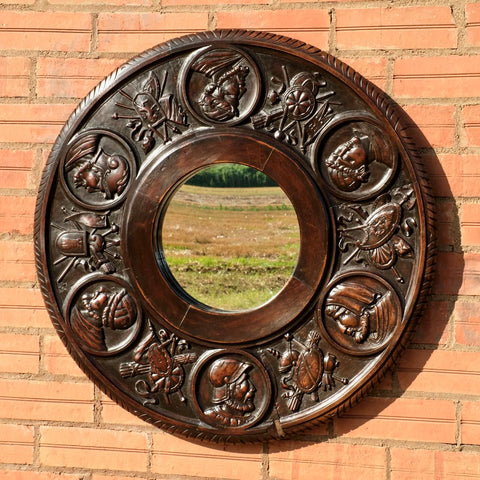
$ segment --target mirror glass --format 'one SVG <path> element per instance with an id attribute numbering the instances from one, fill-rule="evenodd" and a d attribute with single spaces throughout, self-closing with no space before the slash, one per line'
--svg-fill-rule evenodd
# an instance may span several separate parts
<path id="1" fill-rule="evenodd" d="M 281 188 L 267 176 L 258 170 L 239 164 L 227 163 L 208 167 L 198 172 L 176 191 L 167 209 L 163 222 L 161 236 L 164 255 L 169 268 L 178 283 L 191 297 L 204 304 L 218 309 L 234 311 L 251 309 L 262 305 L 278 293 L 287 282 L 295 268 L 299 254 L 300 236 L 296 214 L 293 206 Z"/>

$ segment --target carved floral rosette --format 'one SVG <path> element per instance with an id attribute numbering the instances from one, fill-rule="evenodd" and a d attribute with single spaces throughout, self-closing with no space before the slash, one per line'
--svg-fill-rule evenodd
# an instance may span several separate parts
<path id="1" fill-rule="evenodd" d="M 420 317 L 433 274 L 434 253 L 432 204 L 422 167 L 401 110 L 378 89 L 345 64 L 318 49 L 287 38 L 259 32 L 217 31 L 174 39 L 133 59 L 106 78 L 85 98 L 66 123 L 51 152 L 40 184 L 35 221 L 35 253 L 39 281 L 52 321 L 75 361 L 106 394 L 139 417 L 171 432 L 213 441 L 248 442 L 282 437 L 317 424 L 344 410 L 368 392 L 403 351 L 415 321 Z M 171 193 L 198 169 L 224 162 L 239 162 L 266 173 L 284 190 L 295 208 L 300 228 L 300 252 L 296 269 L 281 292 L 264 305 L 248 311 L 227 312 L 208 307 L 191 298 L 176 284 L 163 258 L 160 228 Z"/>

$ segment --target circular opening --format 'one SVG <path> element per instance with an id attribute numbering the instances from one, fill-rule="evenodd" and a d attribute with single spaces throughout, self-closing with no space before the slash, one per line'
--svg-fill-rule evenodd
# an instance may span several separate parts
<path id="1" fill-rule="evenodd" d="M 284 287 L 295 268 L 299 254 L 300 240 L 299 226 L 294 208 L 282 189 L 267 175 L 251 167 L 232 163 L 226 163 L 205 168 L 193 176 L 176 191 L 167 209 L 160 234 L 164 257 L 173 276 L 181 287 L 197 301 L 214 308 L 233 311 L 252 309 L 266 303 Z"/>

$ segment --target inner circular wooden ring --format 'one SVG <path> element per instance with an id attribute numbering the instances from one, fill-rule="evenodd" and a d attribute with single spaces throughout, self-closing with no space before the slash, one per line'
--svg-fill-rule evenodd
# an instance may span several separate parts
<path id="1" fill-rule="evenodd" d="M 141 299 L 153 318 L 168 325 L 181 335 L 205 344 L 250 344 L 280 333 L 297 320 L 317 293 L 329 261 L 328 255 L 331 229 L 327 210 L 320 191 L 293 153 L 287 153 L 269 144 L 269 140 L 259 135 L 236 132 L 231 129 L 223 132 L 204 132 L 185 139 L 158 155 L 153 152 L 141 170 L 127 198 L 122 228 L 123 257 L 127 264 L 127 271 Z M 170 199 L 178 188 L 199 169 L 219 163 L 238 163 L 255 168 L 272 178 L 285 193 L 293 205 L 297 215 L 300 233 L 300 249 L 297 265 L 292 275 L 282 290 L 268 302 L 254 309 L 239 312 L 225 311 L 206 306 L 189 296 L 174 279 L 165 261 L 158 232 Z"/>

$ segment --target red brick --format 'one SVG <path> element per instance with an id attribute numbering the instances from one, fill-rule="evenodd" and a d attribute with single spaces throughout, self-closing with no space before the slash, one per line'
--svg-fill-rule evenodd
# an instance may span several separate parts
<path id="1" fill-rule="evenodd" d="M 107 424 L 134 425 L 140 426 L 149 428 L 147 423 L 118 405 L 112 400 L 106 396 L 102 394 L 101 404 L 102 406 L 101 415 L 102 419 L 102 423 Z"/>
<path id="2" fill-rule="evenodd" d="M 480 291 L 480 254 L 472 253 L 465 253 L 464 256 L 464 264 L 463 279 L 462 284 L 458 293 L 461 295 L 478 295 Z"/>
<path id="3" fill-rule="evenodd" d="M 480 87 L 480 56 L 475 56 L 464 56 L 412 57 L 397 59 L 394 64 L 393 91 L 395 97 L 422 98 L 446 98 L 471 97 Z"/>
<path id="4" fill-rule="evenodd" d="M 416 125 L 407 126 L 407 130 L 417 141 L 418 147 L 451 147 L 454 145 L 455 133 L 455 124 L 454 117 L 455 109 L 453 106 L 433 105 L 408 105 L 403 108 Z M 418 137 L 418 128 L 426 140 L 426 142 Z"/>
<path id="5" fill-rule="evenodd" d="M 199 5 L 217 5 L 219 4 L 218 0 L 162 0 L 162 6 L 169 6 L 192 5 L 190 6 Z M 266 4 L 270 4 L 272 0 L 230 0 L 227 5 L 241 5 L 260 4 L 258 5 Z"/>
<path id="6" fill-rule="evenodd" d="M 480 456 L 475 452 L 424 450 L 417 449 L 391 448 L 391 480 L 411 480 L 415 479 L 428 480 L 448 480 L 472 478 L 480 478 Z"/>
<path id="7" fill-rule="evenodd" d="M 117 59 L 88 59 L 64 58 L 60 59 L 56 58 L 39 58 L 37 69 L 37 95 L 40 97 L 72 97 L 83 98 L 92 89 L 105 77 L 121 65 L 125 61 Z"/>
<path id="8" fill-rule="evenodd" d="M 434 280 L 433 287 L 433 293 L 445 295 L 453 295 L 457 294 L 463 282 L 464 262 L 464 254 L 451 252 L 439 252 L 437 255 L 437 264 L 436 269 L 437 273 Z M 443 272 L 448 272 L 448 274 L 442 273 Z"/>
<path id="9" fill-rule="evenodd" d="M 38 373 L 40 352 L 39 345 L 39 335 L 24 335 L 16 333 L 0 333 L 0 372 L 21 373 Z"/>
<path id="10" fill-rule="evenodd" d="M 208 26 L 208 13 L 203 11 L 198 13 L 100 13 L 98 21 L 98 50 L 102 52 L 139 52 L 172 38 L 185 34 L 206 30 Z"/>
<path id="11" fill-rule="evenodd" d="M 51 381 L 36 381 L 25 379 L 18 380 L 10 379 L 0 379 L 0 417 L 12 419 L 18 419 L 89 422 L 93 421 L 93 386 L 89 383 L 74 383 L 66 381 L 59 382 Z"/>
<path id="12" fill-rule="evenodd" d="M 188 441 L 166 434 L 154 434 L 153 438 L 152 457 L 152 472 L 165 475 L 185 476 L 230 479 L 260 478 L 262 467 L 262 445 L 240 446 L 219 446 L 212 448 L 206 444 L 202 445 Z"/>
<path id="13" fill-rule="evenodd" d="M 464 127 L 467 143 L 468 141 L 468 146 L 480 146 L 480 105 L 474 105 L 470 106 L 463 107 L 463 113 Z M 478 189 L 477 192 L 478 195 Z"/>
<path id="14" fill-rule="evenodd" d="M 17 189 L 23 189 L 28 188 L 31 180 L 31 172 L 34 161 L 35 152 L 31 150 L 12 150 L 0 149 L 0 188 Z"/>
<path id="15" fill-rule="evenodd" d="M 337 48 L 342 49 L 410 49 L 419 48 L 444 48 L 455 47 L 457 34 L 452 15 L 449 7 L 420 7 L 394 8 L 338 9 L 336 13 L 337 19 L 336 31 L 337 39 Z"/>
<path id="16" fill-rule="evenodd" d="M 4 463 L 29 464 L 33 462 L 34 442 L 34 431 L 33 427 L 29 426 L 6 424 L 0 424 L 0 462 Z M 1 477 L 3 473 L 0 469 L 0 475 Z"/>
<path id="17" fill-rule="evenodd" d="M 477 346 L 480 344 L 480 303 L 477 301 L 470 302 L 458 301 L 455 304 L 455 340 L 458 344 Z"/>
<path id="18" fill-rule="evenodd" d="M 330 20 L 328 10 L 312 9 L 303 9 L 299 10 L 265 10 L 261 11 L 255 10 L 229 11 L 217 12 L 217 28 L 242 28 L 267 31 L 288 36 L 316 46 L 325 49 L 328 44 Z"/>
<path id="19" fill-rule="evenodd" d="M 59 473 L 43 472 L 20 470 L 0 470 L 0 478 L 3 480 L 82 480 L 85 478 L 83 474 L 73 474 Z"/>
<path id="20" fill-rule="evenodd" d="M 457 230 L 458 220 L 456 204 L 451 201 L 447 202 L 437 202 L 436 219 L 436 224 L 437 244 L 440 249 L 445 250 L 453 250 L 457 237 Z"/>
<path id="21" fill-rule="evenodd" d="M 438 196 L 442 196 L 469 197 L 478 195 L 480 174 L 480 155 L 468 154 L 459 155 L 451 154 L 443 154 L 438 156 L 440 163 L 433 161 L 430 164 L 426 163 L 427 170 L 429 173 L 429 178 L 434 189 L 434 194 Z"/>
<path id="22" fill-rule="evenodd" d="M 16 233 L 26 235 L 31 235 L 33 232 L 33 223 L 36 198 L 34 197 L 14 196 L 4 196 L 0 198 L 0 233 L 3 232 Z"/>
<path id="23" fill-rule="evenodd" d="M 418 322 L 415 333 L 412 340 L 413 343 L 423 344 L 442 345 L 448 343 L 450 336 L 449 320 L 451 313 L 451 307 L 449 303 L 444 301 L 438 301 L 430 300 L 424 313 L 420 320 Z"/>
<path id="24" fill-rule="evenodd" d="M 357 58 L 340 57 L 340 59 L 370 81 L 383 90 L 385 89 L 387 76 L 387 62 L 386 58 L 379 57 Z"/>
<path id="25" fill-rule="evenodd" d="M 92 473 L 91 480 L 145 480 L 145 477 L 129 476 L 128 477 L 124 476 L 114 475 L 116 474 L 110 475 L 106 475 Z"/>
<path id="26" fill-rule="evenodd" d="M 52 5 L 90 5 L 88 6 L 97 5 L 101 5 L 130 6 L 152 6 L 152 0 L 48 0 L 48 3 Z"/>
<path id="27" fill-rule="evenodd" d="M 51 328 L 52 325 L 39 290 L 35 289 L 18 287 L 14 288 L 0 288 L 0 327 L 7 327 L 12 326 L 17 327 Z"/>
<path id="28" fill-rule="evenodd" d="M 369 438 L 401 440 L 412 440 L 420 442 L 432 442 L 455 443 L 455 406 L 453 401 L 401 398 L 396 399 L 386 398 L 370 398 L 365 399 L 349 411 L 344 416 L 334 420 L 334 428 L 335 434 L 351 438 Z"/>
<path id="29" fill-rule="evenodd" d="M 329 0 L 302 0 L 301 4 L 302 3 L 315 3 L 331 1 Z M 357 2 L 363 1 L 365 0 L 342 0 L 342 3 Z M 292 3 L 291 0 L 280 0 L 280 3 Z"/>
<path id="30" fill-rule="evenodd" d="M 42 142 L 53 143 L 65 122 L 74 109 L 75 105 L 55 104 L 0 104 L 0 142 Z"/>
<path id="31" fill-rule="evenodd" d="M 0 281 L 28 281 L 33 282 L 35 279 L 35 271 L 33 255 L 33 245 L 29 242 L 25 242 L 2 240 L 0 243 Z"/>
<path id="32" fill-rule="evenodd" d="M 363 480 L 384 480 L 386 473 L 386 453 L 384 448 L 371 446 L 328 443 L 317 443 L 309 444 L 298 441 L 290 441 L 272 445 L 269 457 L 269 470 L 270 478 L 277 480 L 321 479 L 326 480 L 348 479 Z"/>
<path id="33" fill-rule="evenodd" d="M 476 394 L 480 389 L 480 352 L 462 352 L 442 350 L 412 350 L 407 351 L 400 361 L 398 371 L 398 378 L 401 388 L 410 392 L 414 391 L 418 392 L 443 393 L 452 395 L 465 394 Z"/>
<path id="34" fill-rule="evenodd" d="M 473 45 L 480 45 L 480 5 L 477 3 L 466 4 L 466 18 L 467 22 L 466 27 L 466 40 L 468 44 Z"/>
<path id="35" fill-rule="evenodd" d="M 12 97 L 29 96 L 30 61 L 28 58 L 20 57 L 0 57 L 0 97 Z"/>
<path id="36" fill-rule="evenodd" d="M 465 401 L 462 402 L 461 417 L 461 440 L 462 444 L 469 444 L 480 445 L 480 402 Z"/>
<path id="37" fill-rule="evenodd" d="M 146 471 L 148 460 L 148 448 L 146 435 L 142 433 L 114 430 L 87 428 L 59 427 L 46 427 L 40 429 L 41 436 L 39 457 L 41 465 L 77 468 L 135 471 Z"/>
<path id="38" fill-rule="evenodd" d="M 36 12 L 30 11 L 26 12 L 4 11 L 2 13 L 2 20 L 0 24 L 0 48 L 6 50 L 40 50 L 63 51 L 69 52 L 74 51 L 88 51 L 90 46 L 91 28 L 92 24 L 91 15 L 86 13 L 70 12 Z"/>
<path id="39" fill-rule="evenodd" d="M 60 339 L 57 335 L 46 335 L 43 340 L 42 361 L 43 368 L 50 373 L 57 375 L 64 375 L 80 377 L 84 377 L 85 375 L 75 362 L 68 352 Z"/>
<path id="40" fill-rule="evenodd" d="M 461 207 L 461 223 L 462 245 L 467 246 L 480 246 L 480 204 L 472 203 L 463 203 Z"/>

